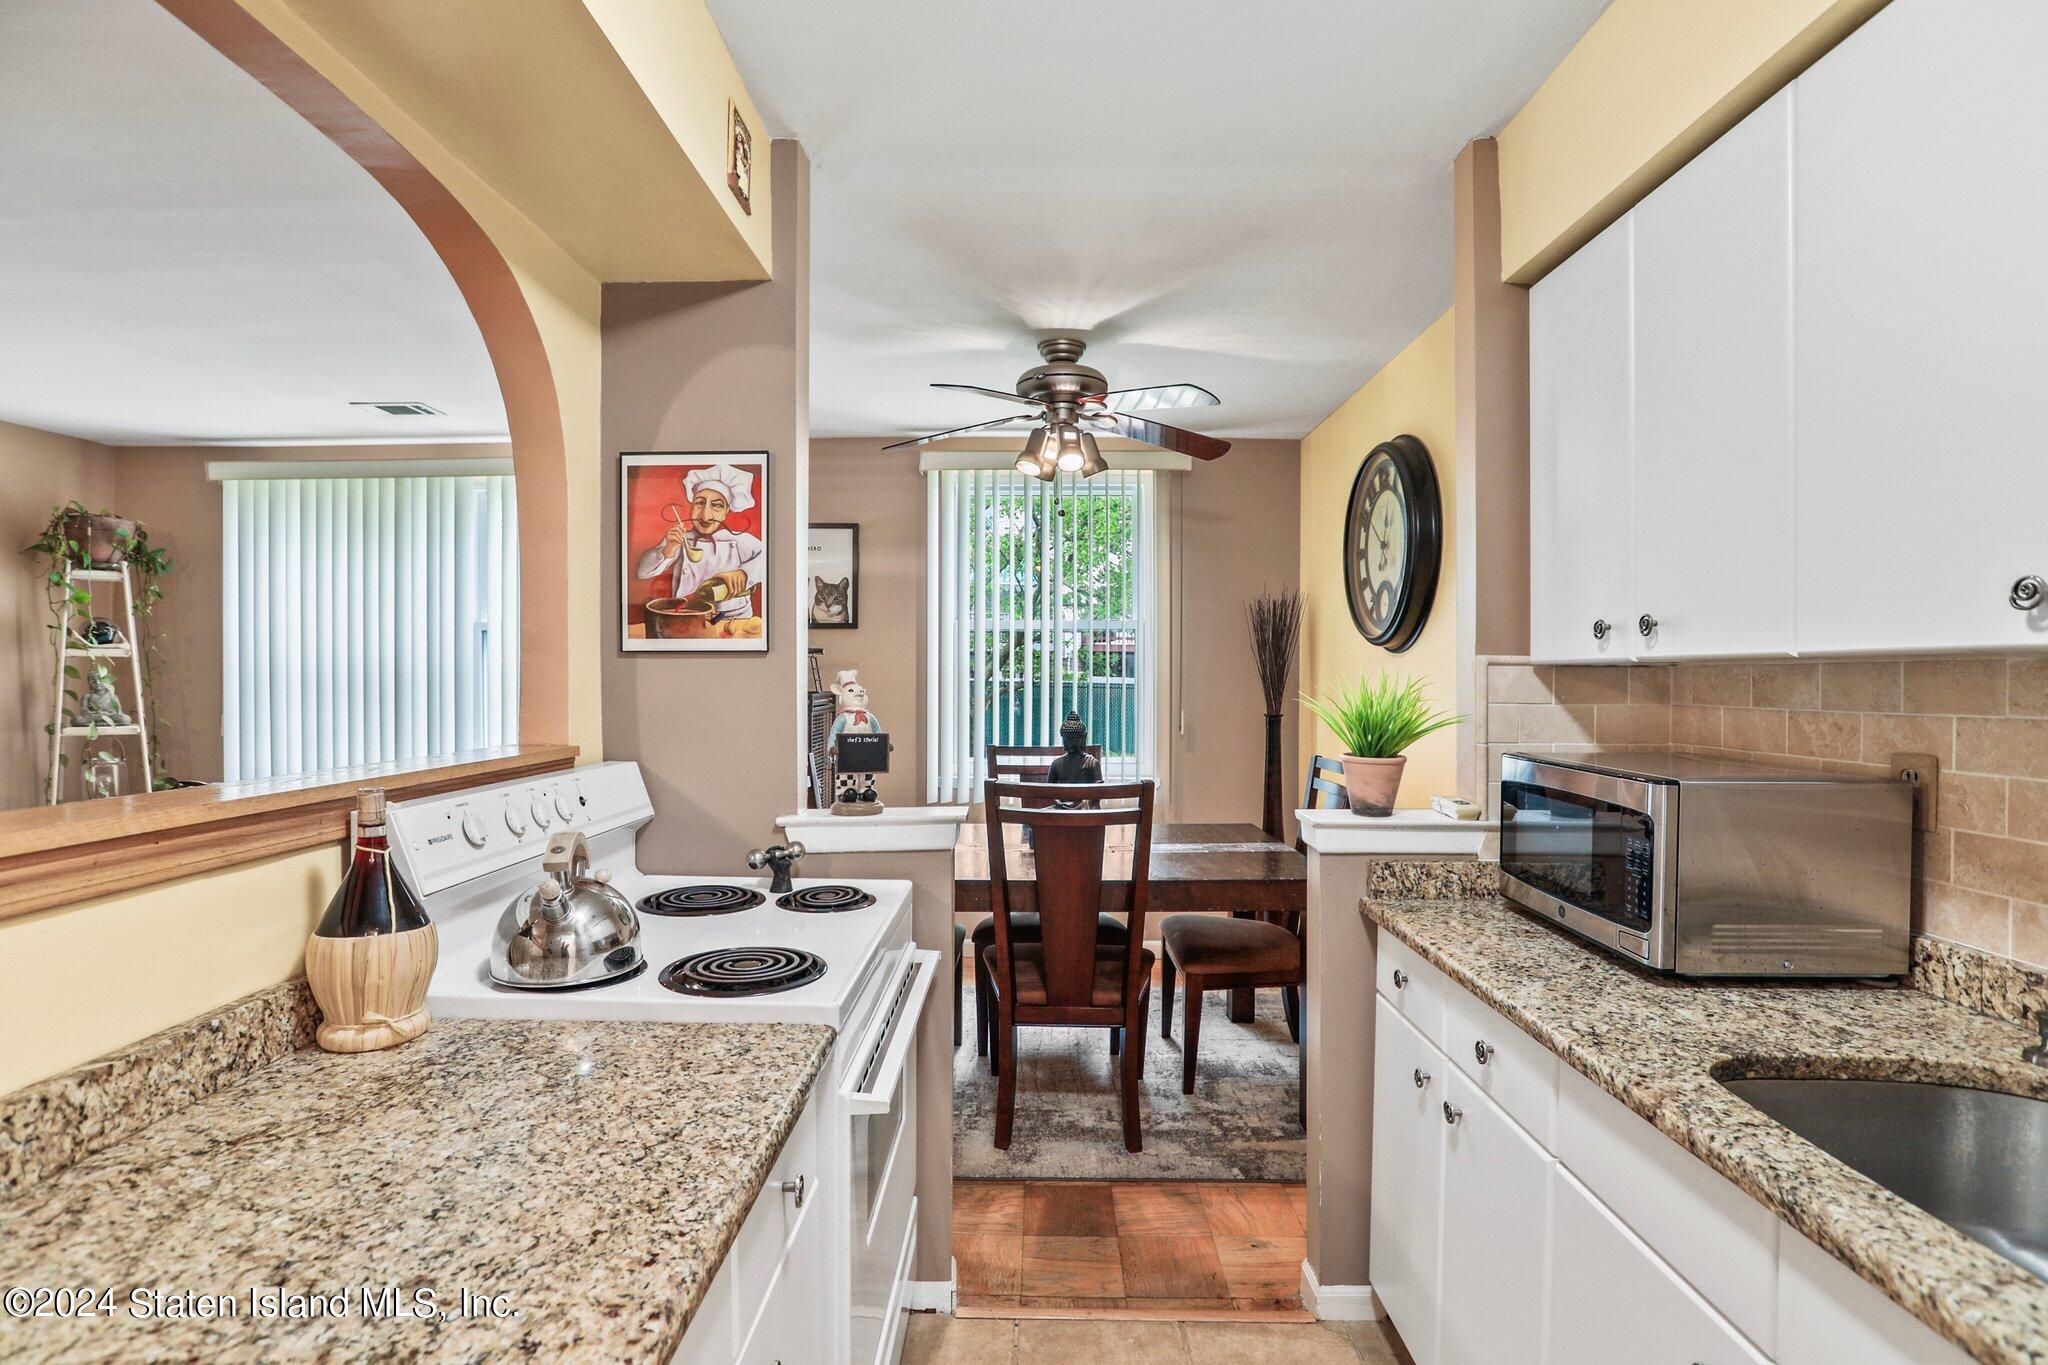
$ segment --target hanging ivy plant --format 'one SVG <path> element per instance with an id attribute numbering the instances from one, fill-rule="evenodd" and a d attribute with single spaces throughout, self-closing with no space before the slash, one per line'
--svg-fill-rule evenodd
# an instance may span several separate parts
<path id="1" fill-rule="evenodd" d="M 86 584 L 73 580 L 74 570 L 115 567 L 124 562 L 134 571 L 136 639 L 129 642 L 140 664 L 142 709 L 149 715 L 158 715 L 153 687 L 160 664 L 153 626 L 153 610 L 163 599 L 162 579 L 173 567 L 168 550 L 151 542 L 144 526 L 103 511 L 94 512 L 75 499 L 54 509 L 41 535 L 25 549 L 44 578 L 53 653 L 68 635 L 80 647 L 92 641 L 91 593 Z M 103 663 L 94 662 L 88 679 L 74 664 L 64 663 L 57 681 L 65 700 L 58 721 L 44 727 L 46 734 L 54 734 L 56 724 L 79 725 L 81 688 L 112 677 Z M 161 721 L 151 723 L 146 738 L 157 791 L 184 785 L 164 772 L 160 745 Z M 99 739 L 99 725 L 88 722 L 85 737 L 88 746 Z M 59 765 L 68 765 L 70 756 L 59 753 Z M 46 780 L 45 797 L 56 773 Z"/>

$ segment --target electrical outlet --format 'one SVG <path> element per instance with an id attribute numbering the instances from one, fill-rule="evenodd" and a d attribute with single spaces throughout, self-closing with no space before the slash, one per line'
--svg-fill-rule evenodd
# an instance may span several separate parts
<path id="1" fill-rule="evenodd" d="M 1915 791 L 1915 828 L 1925 831 L 1935 830 L 1938 807 L 1938 760 L 1935 755 L 1924 753 L 1891 753 L 1889 763 L 1895 778 L 1912 781 Z"/>

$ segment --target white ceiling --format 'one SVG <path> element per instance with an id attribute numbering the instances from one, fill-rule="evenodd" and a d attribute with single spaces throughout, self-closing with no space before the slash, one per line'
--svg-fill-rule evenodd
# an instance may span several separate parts
<path id="1" fill-rule="evenodd" d="M 1607 0 L 1286 0 L 1265 4 L 1140 0 L 1058 0 L 1026 6 L 934 0 L 819 5 L 815 0 L 709 0 L 718 24 L 773 134 L 799 138 L 813 159 L 812 431 L 820 435 L 910 434 L 997 416 L 999 403 L 929 391 L 929 381 L 977 382 L 1006 390 L 1030 363 L 1037 330 L 1080 327 L 1095 337 L 1087 356 L 1118 387 L 1188 381 L 1214 389 L 1224 406 L 1174 419 L 1219 435 L 1298 437 L 1316 424 L 1452 303 L 1452 160 L 1467 139 L 1496 132 L 1598 16 Z"/>
<path id="2" fill-rule="evenodd" d="M 113 443 L 393 441 L 504 437 L 504 409 L 481 337 L 452 280 L 416 227 L 370 176 L 295 113 L 150 0 L 0 0 L 0 419 Z M 401 419 L 347 406 L 353 400 L 422 400 L 448 416 Z"/>

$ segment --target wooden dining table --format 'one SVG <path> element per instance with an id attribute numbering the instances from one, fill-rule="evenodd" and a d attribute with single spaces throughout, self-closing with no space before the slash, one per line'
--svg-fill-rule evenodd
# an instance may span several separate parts
<path id="1" fill-rule="evenodd" d="M 1302 912 L 1306 907 L 1307 863 L 1304 855 L 1250 823 L 1168 823 L 1154 826 L 1148 872 L 1148 917 L 1194 911 L 1277 914 Z M 954 850 L 954 910 L 984 915 L 992 912 L 987 825 L 979 820 L 964 824 Z M 1127 913 L 1135 830 L 1125 827 L 1107 830 L 1101 910 L 1116 914 Z M 1031 849 L 1024 843 L 1021 826 L 1009 826 L 1005 836 L 1005 860 L 1012 912 L 1035 911 L 1035 873 Z M 1232 991 L 1229 1018 L 1243 1023 L 1252 1017 L 1252 991 Z"/>

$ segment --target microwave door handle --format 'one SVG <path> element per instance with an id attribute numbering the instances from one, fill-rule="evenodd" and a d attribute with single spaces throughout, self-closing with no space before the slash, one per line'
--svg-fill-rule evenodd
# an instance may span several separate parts
<path id="1" fill-rule="evenodd" d="M 903 965 L 884 998 L 882 1023 L 870 1034 L 859 1063 L 841 1087 L 841 1095 L 853 1115 L 885 1114 L 893 1107 L 914 1047 L 919 1022 L 938 974 L 940 955 L 933 950 L 916 950 L 907 954 Z"/>

